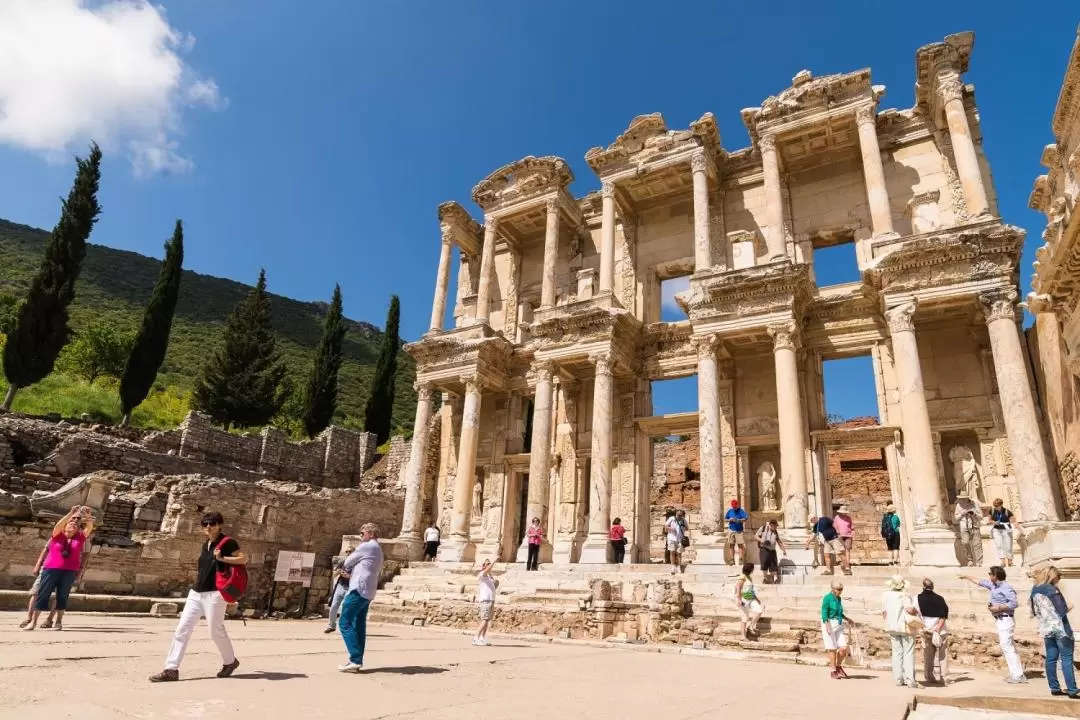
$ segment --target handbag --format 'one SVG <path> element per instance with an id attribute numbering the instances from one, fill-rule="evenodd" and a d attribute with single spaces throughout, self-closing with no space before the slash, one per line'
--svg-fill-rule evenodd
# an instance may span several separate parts
<path id="1" fill-rule="evenodd" d="M 690 540 L 687 536 L 683 536 L 680 541 L 680 545 L 685 548 L 690 546 Z"/>

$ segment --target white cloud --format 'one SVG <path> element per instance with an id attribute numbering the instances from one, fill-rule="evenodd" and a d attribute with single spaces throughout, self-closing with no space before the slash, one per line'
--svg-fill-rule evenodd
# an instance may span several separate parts
<path id="1" fill-rule="evenodd" d="M 673 312 L 684 313 L 676 301 L 674 296 L 678 293 L 688 290 L 690 286 L 690 281 L 688 276 L 684 276 L 664 281 L 661 286 L 661 297 L 662 309 Z"/>
<path id="2" fill-rule="evenodd" d="M 226 105 L 213 79 L 199 77 L 181 57 L 193 47 L 194 38 L 171 27 L 162 9 L 142 0 L 0 0 L 0 143 L 44 153 L 49 158 L 63 157 L 94 139 L 107 151 L 127 153 L 136 174 L 189 171 L 194 164 L 180 152 L 178 137 L 182 132 L 182 112 L 193 107 L 219 109 Z"/>

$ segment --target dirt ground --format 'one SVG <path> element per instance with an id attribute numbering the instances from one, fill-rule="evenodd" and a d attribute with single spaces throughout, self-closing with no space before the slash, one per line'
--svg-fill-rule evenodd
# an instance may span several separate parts
<path id="1" fill-rule="evenodd" d="M 20 720 L 74 718 L 81 720 L 147 718 L 312 719 L 321 717 L 442 720 L 523 717 L 552 718 L 722 718 L 760 716 L 773 719 L 826 717 L 840 707 L 846 717 L 901 718 L 913 691 L 896 687 L 888 675 L 855 669 L 849 681 L 831 681 L 825 668 L 660 652 L 635 646 L 605 647 L 492 636 L 493 647 L 473 647 L 467 635 L 432 629 L 371 625 L 364 671 L 356 676 L 338 673 L 335 667 L 346 659 L 340 637 L 324 634 L 322 621 L 230 621 L 227 625 L 242 664 L 230 680 L 213 677 L 221 664 L 204 625 L 196 631 L 181 671 L 181 682 L 152 685 L 145 678 L 160 668 L 175 625 L 174 620 L 74 614 L 67 619 L 65 631 L 19 631 L 17 613 L 0 613 L 0 717 Z M 1008 686 L 998 676 L 967 674 L 949 688 L 921 690 L 921 695 L 1049 697 L 1044 680 L 1034 677 L 1027 686 Z"/>

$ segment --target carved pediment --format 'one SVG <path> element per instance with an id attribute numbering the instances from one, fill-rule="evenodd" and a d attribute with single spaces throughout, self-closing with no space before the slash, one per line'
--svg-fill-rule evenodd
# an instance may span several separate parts
<path id="1" fill-rule="evenodd" d="M 944 41 L 926 45 L 916 50 L 916 106 L 927 112 L 937 105 L 932 95 L 935 90 L 937 75 L 940 70 L 947 69 L 961 75 L 967 72 L 974 41 L 974 35 L 971 30 L 946 36 Z"/>
<path id="2" fill-rule="evenodd" d="M 475 186 L 472 194 L 473 200 L 482 208 L 487 211 L 502 205 L 540 196 L 563 189 L 573 181 L 574 175 L 563 158 L 552 156 L 538 157 L 528 156 L 519 160 L 499 168 Z"/>
<path id="3" fill-rule="evenodd" d="M 653 113 L 635 117 L 627 129 L 607 148 L 595 147 L 586 152 L 585 160 L 597 174 L 602 176 L 633 165 L 640 166 L 699 147 L 704 147 L 714 156 L 720 152 L 720 139 L 718 127 L 712 114 L 708 112 L 684 130 L 669 130 L 661 114 Z"/>
<path id="4" fill-rule="evenodd" d="M 885 92 L 882 86 L 870 86 L 870 69 L 862 69 L 851 73 L 833 74 L 815 79 L 807 69 L 793 77 L 792 85 L 777 95 L 766 98 L 758 108 L 748 108 L 741 111 L 744 123 L 753 136 L 761 125 L 787 120 L 801 113 L 822 111 L 861 99 L 875 99 Z"/>
<path id="5" fill-rule="evenodd" d="M 814 286 L 809 278 L 809 265 L 778 262 L 765 265 L 691 278 L 691 289 L 675 296 L 676 301 L 692 320 L 715 320 L 789 311 L 800 318 Z"/>

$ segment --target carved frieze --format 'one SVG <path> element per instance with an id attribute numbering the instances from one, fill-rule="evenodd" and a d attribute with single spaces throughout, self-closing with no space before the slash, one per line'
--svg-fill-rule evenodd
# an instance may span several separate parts
<path id="1" fill-rule="evenodd" d="M 685 130 L 669 131 L 660 112 L 635 117 L 627 129 L 607 148 L 595 147 L 586 152 L 585 160 L 598 175 L 606 176 L 634 166 L 641 167 L 671 158 L 701 147 L 710 155 L 716 156 L 720 152 L 720 138 L 717 125 L 712 114 L 707 113 Z"/>
<path id="2" fill-rule="evenodd" d="M 808 265 L 780 262 L 749 268 L 692 276 L 690 290 L 677 295 L 676 299 L 693 321 L 719 320 L 786 311 L 795 316 L 801 316 L 813 289 Z"/>
<path id="3" fill-rule="evenodd" d="M 553 156 L 538 157 L 528 156 L 504 166 L 493 172 L 473 188 L 472 196 L 477 205 L 486 211 L 492 210 L 504 205 L 523 201 L 561 190 L 571 183 L 574 177 L 567 163 L 561 158 Z"/>

